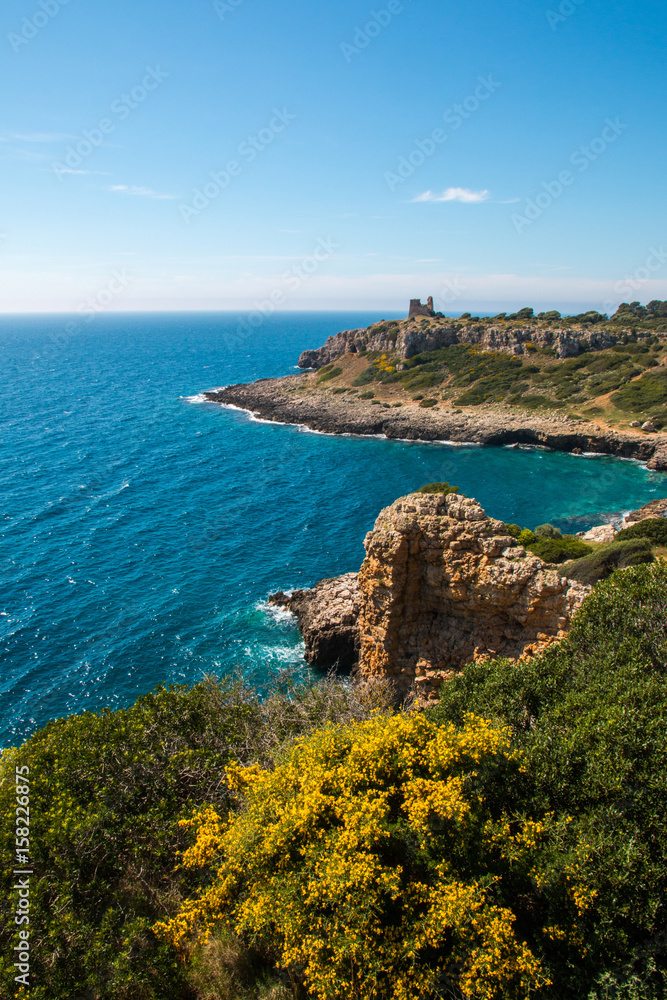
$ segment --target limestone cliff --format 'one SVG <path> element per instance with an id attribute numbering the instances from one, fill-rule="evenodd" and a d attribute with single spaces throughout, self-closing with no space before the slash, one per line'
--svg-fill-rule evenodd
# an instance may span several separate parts
<path id="1" fill-rule="evenodd" d="M 458 344 L 468 344 L 482 348 L 524 355 L 525 345 L 553 349 L 557 357 L 577 356 L 582 349 L 599 350 L 610 347 L 622 340 L 623 332 L 596 331 L 554 326 L 539 322 L 515 322 L 510 321 L 478 323 L 471 321 L 460 321 L 436 316 L 432 318 L 419 317 L 393 322 L 381 322 L 364 329 L 347 330 L 329 337 L 322 347 L 302 352 L 298 363 L 300 368 L 320 368 L 334 361 L 344 353 L 364 350 L 396 351 L 400 357 L 408 359 L 421 352 Z M 639 337 L 650 335 L 640 333 Z"/>
<path id="2" fill-rule="evenodd" d="M 488 517 L 476 501 L 453 494 L 412 494 L 383 510 L 365 541 L 366 556 L 359 575 L 360 599 L 359 630 L 361 675 L 390 675 L 403 691 L 415 684 L 422 698 L 434 698 L 441 682 L 472 659 L 496 655 L 515 657 L 535 652 L 566 633 L 573 615 L 590 589 L 567 579 L 521 547 L 505 533 L 503 523 Z"/>
<path id="3" fill-rule="evenodd" d="M 415 687 L 421 701 L 436 700 L 438 688 L 447 677 L 473 659 L 495 656 L 518 657 L 538 651 L 566 633 L 573 615 L 591 589 L 567 579 L 519 546 L 504 530 L 503 523 L 488 517 L 476 501 L 453 494 L 410 494 L 383 510 L 365 541 L 366 555 L 356 582 L 355 574 L 323 582 L 311 591 L 299 591 L 290 598 L 278 594 L 274 600 L 295 611 L 306 640 L 308 661 L 324 667 L 343 660 L 346 667 L 357 656 L 360 676 L 391 678 L 401 694 Z"/>

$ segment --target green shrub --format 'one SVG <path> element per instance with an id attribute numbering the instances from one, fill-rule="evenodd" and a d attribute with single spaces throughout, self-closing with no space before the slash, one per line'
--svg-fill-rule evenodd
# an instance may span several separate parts
<path id="1" fill-rule="evenodd" d="M 629 539 L 642 538 L 649 539 L 654 545 L 667 546 L 667 518 L 659 517 L 646 519 L 635 523 L 619 532 L 616 537 L 617 542 Z"/>
<path id="2" fill-rule="evenodd" d="M 430 398 L 426 398 L 421 400 L 420 405 L 421 408 L 429 408 L 433 407 L 437 405 L 437 399 Z"/>
<path id="3" fill-rule="evenodd" d="M 365 400 L 372 399 L 375 397 L 375 393 L 371 391 L 369 391 L 360 394 L 359 398 Z"/>
<path id="4" fill-rule="evenodd" d="M 371 365 L 362 372 L 353 381 L 353 386 L 364 386 L 369 384 L 374 381 L 377 373 L 377 370 Z"/>
<path id="5" fill-rule="evenodd" d="M 540 395 L 532 395 L 512 394 L 507 399 L 508 404 L 514 406 L 519 405 L 531 410 L 537 409 L 545 407 L 550 407 L 554 405 L 554 401 L 548 397 Z"/>
<path id="6" fill-rule="evenodd" d="M 333 719 L 369 717 L 375 693 L 368 699 L 329 679 L 311 688 L 287 688 L 262 701 L 239 683 L 206 680 L 190 690 L 159 688 L 128 709 L 73 716 L 51 722 L 17 749 L 5 749 L 0 760 L 0 854 L 3 884 L 11 887 L 15 858 L 16 767 L 29 767 L 31 860 L 36 872 L 30 886 L 31 1000 L 182 1000 L 192 997 L 185 981 L 187 973 L 172 948 L 150 930 L 155 920 L 174 912 L 182 895 L 197 890 L 200 878 L 175 867 L 179 851 L 187 846 L 187 835 L 177 822 L 202 803 L 211 803 L 224 815 L 232 800 L 222 772 L 231 761 L 271 763 L 286 742 Z M 12 904 L 0 916 L 0 997 L 16 996 L 12 951 L 16 930 Z"/>
<path id="7" fill-rule="evenodd" d="M 505 523 L 504 526 L 505 533 L 518 540 L 520 537 L 522 529 L 519 525 L 515 524 L 511 524 Z"/>
<path id="8" fill-rule="evenodd" d="M 562 535 L 561 531 L 550 523 L 546 523 L 535 527 L 534 532 L 538 539 L 560 539 Z"/>
<path id="9" fill-rule="evenodd" d="M 440 722 L 462 725 L 467 712 L 480 714 L 497 724 L 511 725 L 517 746 L 525 752 L 525 771 L 521 776 L 524 810 L 540 809 L 556 818 L 569 816 L 569 835 L 578 835 L 590 847 L 577 866 L 594 896 L 578 922 L 579 948 L 563 939 L 544 948 L 553 985 L 541 991 L 545 1000 L 573 1000 L 593 994 L 594 1000 L 648 997 L 662 1000 L 667 953 L 664 931 L 667 890 L 667 824 L 663 821 L 667 796 L 667 615 L 667 564 L 634 567 L 599 584 L 580 609 L 566 638 L 537 656 L 515 662 L 501 659 L 468 665 L 441 688 L 441 704 L 429 713 Z M 604 990 L 603 980 L 616 978 L 620 986 L 640 970 L 642 955 L 652 957 L 657 971 L 658 990 Z M 554 904 L 549 885 L 543 885 L 536 910 L 527 900 L 524 923 L 527 933 L 537 913 Z M 552 840 L 555 859 L 561 848 Z M 554 925 L 560 924 L 560 915 L 554 910 Z"/>
<path id="10" fill-rule="evenodd" d="M 626 540 L 616 540 L 608 545 L 599 548 L 586 557 L 577 559 L 562 568 L 565 575 L 582 583 L 592 585 L 610 575 L 616 570 L 652 562 L 654 558 L 651 549 L 651 542 L 645 538 L 633 538 Z"/>
<path id="11" fill-rule="evenodd" d="M 592 548 L 576 536 L 566 535 L 559 538 L 550 537 L 542 538 L 537 537 L 535 541 L 526 546 L 534 554 L 546 562 L 558 564 L 571 560 L 584 557 L 592 552 Z"/>
<path id="12" fill-rule="evenodd" d="M 521 545 L 526 547 L 533 544 L 537 541 L 537 537 L 533 531 L 527 528 L 521 530 L 518 536 L 518 540 Z"/>
<path id="13" fill-rule="evenodd" d="M 332 390 L 332 393 L 338 395 L 347 392 L 347 387 L 337 387 Z"/>
<path id="14" fill-rule="evenodd" d="M 653 371 L 646 374 L 641 378 L 622 388 L 611 397 L 611 402 L 619 409 L 631 412 L 646 412 L 652 408 L 667 403 L 667 370 Z"/>
<path id="15" fill-rule="evenodd" d="M 414 492 L 425 494 L 455 494 L 459 493 L 459 488 L 451 486 L 446 482 L 437 482 L 435 483 L 428 484 Z"/>
<path id="16" fill-rule="evenodd" d="M 316 384 L 321 384 L 331 380 L 344 373 L 342 367 L 333 367 L 324 374 L 319 377 Z"/>

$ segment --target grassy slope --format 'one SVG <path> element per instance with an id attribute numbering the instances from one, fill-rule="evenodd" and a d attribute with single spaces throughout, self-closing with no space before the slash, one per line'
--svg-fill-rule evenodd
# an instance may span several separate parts
<path id="1" fill-rule="evenodd" d="M 436 406 L 441 408 L 501 405 L 512 409 L 582 417 L 604 426 L 626 429 L 633 420 L 653 419 L 657 430 L 667 427 L 667 337 L 661 332 L 653 334 L 653 344 L 632 342 L 601 351 L 588 351 L 574 358 L 558 359 L 550 349 L 528 348 L 523 357 L 461 345 L 417 355 L 405 363 L 395 351 L 373 351 L 356 355 L 346 354 L 308 378 L 311 386 L 345 399 L 366 398 L 372 393 L 377 405 Z M 420 318 L 419 325 L 439 322 Z M 531 328 L 548 324 L 531 321 Z"/>

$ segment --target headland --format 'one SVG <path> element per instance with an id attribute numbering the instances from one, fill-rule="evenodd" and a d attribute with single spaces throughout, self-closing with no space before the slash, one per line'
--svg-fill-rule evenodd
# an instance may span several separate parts
<path id="1" fill-rule="evenodd" d="M 263 419 L 304 426 L 323 433 L 385 436 L 390 439 L 452 442 L 457 444 L 538 446 L 574 453 L 595 453 L 639 460 L 658 471 L 667 471 L 667 303 L 627 306 L 644 315 L 620 310 L 612 319 L 595 314 L 563 318 L 557 312 L 536 315 L 528 308 L 512 316 L 447 318 L 414 300 L 407 320 L 374 323 L 367 328 L 340 332 L 320 347 L 301 353 L 298 374 L 230 386 L 203 394 L 212 402 L 244 409 Z"/>

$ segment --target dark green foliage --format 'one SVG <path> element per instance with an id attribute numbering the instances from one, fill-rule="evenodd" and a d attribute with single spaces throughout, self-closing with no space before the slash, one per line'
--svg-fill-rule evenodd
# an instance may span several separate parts
<path id="1" fill-rule="evenodd" d="M 507 403 L 511 405 L 519 405 L 527 409 L 532 410 L 543 408 L 551 408 L 564 405 L 563 403 L 555 401 L 548 397 L 540 395 L 529 395 L 513 394 L 507 398 Z"/>
<path id="2" fill-rule="evenodd" d="M 375 393 L 371 391 L 369 391 L 360 394 L 359 398 L 365 400 L 369 399 L 373 399 L 375 397 Z"/>
<path id="3" fill-rule="evenodd" d="M 434 483 L 428 484 L 416 491 L 417 493 L 428 494 L 457 494 L 460 488 L 451 486 L 446 482 L 440 482 L 438 483 Z"/>
<path id="4" fill-rule="evenodd" d="M 554 537 L 546 537 L 538 538 L 533 542 L 528 543 L 526 547 L 534 554 L 546 562 L 558 564 L 570 560 L 581 558 L 591 553 L 593 549 L 576 536 L 570 535 L 565 535 L 558 538 Z"/>
<path id="5" fill-rule="evenodd" d="M 545 312 L 539 313 L 537 318 L 548 322 L 561 320 L 561 312 L 554 310 Z"/>
<path id="6" fill-rule="evenodd" d="M 431 712 L 439 721 L 460 724 L 468 711 L 511 726 L 516 745 L 524 751 L 526 771 L 520 778 L 521 787 L 505 789 L 509 801 L 515 791 L 522 796 L 525 811 L 571 818 L 568 829 L 590 847 L 582 869 L 595 896 L 578 923 L 587 950 L 583 958 L 564 943 L 545 948 L 553 985 L 543 990 L 544 1000 L 577 1000 L 592 993 L 593 1000 L 662 998 L 667 966 L 667 824 L 663 821 L 667 796 L 667 614 L 667 564 L 634 567 L 601 583 L 587 599 L 566 638 L 534 658 L 516 662 L 505 660 L 470 665 L 443 686 L 440 705 Z M 548 908 L 554 904 L 547 891 L 526 900 L 526 930 L 529 935 L 531 907 Z M 555 856 L 563 849 L 554 841 Z M 554 924 L 561 918 L 555 907 Z"/>
<path id="7" fill-rule="evenodd" d="M 318 384 L 324 383 L 337 377 L 343 373 L 343 369 L 339 367 L 329 367 L 329 369 L 322 375 L 318 379 Z"/>
<path id="8" fill-rule="evenodd" d="M 374 381 L 378 370 L 372 365 L 365 369 L 362 373 L 354 379 L 353 384 L 355 386 L 362 386 L 367 385 Z"/>
<path id="9" fill-rule="evenodd" d="M 505 523 L 504 526 L 505 533 L 518 540 L 522 530 L 520 526 L 516 524 L 511 524 Z"/>
<path id="10" fill-rule="evenodd" d="M 94 715 L 86 713 L 49 723 L 18 749 L 5 751 L 0 762 L 0 832 L 3 884 L 10 887 L 14 855 L 15 767 L 30 767 L 31 847 L 35 877 L 31 885 L 31 999 L 45 1000 L 191 1000 L 182 968 L 173 949 L 151 932 L 153 922 L 175 912 L 182 897 L 196 890 L 199 876 L 185 870 L 173 871 L 187 840 L 177 821 L 196 805 L 209 802 L 224 813 L 230 801 L 222 770 L 228 762 L 270 764 L 286 742 L 333 719 L 369 717 L 372 707 L 351 690 L 328 679 L 313 688 L 286 687 L 263 702 L 240 684 L 209 679 L 192 688 L 157 689 L 128 709 Z M 15 930 L 13 910 L 7 904 L 0 919 L 0 997 L 15 996 L 12 952 Z"/>
<path id="11" fill-rule="evenodd" d="M 642 369 L 636 366 L 628 352 L 624 351 L 620 353 L 613 350 L 606 350 L 597 352 L 591 351 L 558 362 L 544 369 L 542 374 L 532 380 L 554 394 L 557 399 L 571 399 L 578 396 L 584 397 L 593 397 L 607 393 L 622 386 L 625 382 L 641 373 Z"/>
<path id="12" fill-rule="evenodd" d="M 420 408 L 429 408 L 433 407 L 437 405 L 437 399 L 430 398 L 426 398 L 420 401 Z"/>
<path id="13" fill-rule="evenodd" d="M 620 531 L 615 538 L 617 542 L 629 539 L 642 538 L 649 539 L 654 545 L 667 546 L 667 518 L 661 517 L 642 520 Z"/>
<path id="14" fill-rule="evenodd" d="M 384 379 L 383 381 L 401 381 L 407 391 L 412 391 L 416 389 L 426 389 L 435 387 L 443 383 L 445 375 L 443 371 L 436 371 L 421 369 L 409 376 L 405 376 L 404 373 L 398 373 Z"/>
<path id="15" fill-rule="evenodd" d="M 609 576 L 617 569 L 649 563 L 654 559 L 651 549 L 651 542 L 645 538 L 632 538 L 611 543 L 597 549 L 589 555 L 567 564 L 563 569 L 565 575 L 582 583 L 592 585 Z"/>
<path id="16" fill-rule="evenodd" d="M 346 387 L 333 388 L 332 393 L 337 395 L 342 394 L 348 391 Z"/>
<path id="17" fill-rule="evenodd" d="M 667 403 L 667 370 L 663 368 L 662 370 L 649 372 L 640 379 L 622 388 L 612 396 L 611 402 L 621 410 L 632 412 L 646 412 L 653 407 Z"/>
<path id="18" fill-rule="evenodd" d="M 508 315 L 508 319 L 513 320 L 531 320 L 534 316 L 534 311 L 532 307 L 524 307 L 516 313 Z"/>

